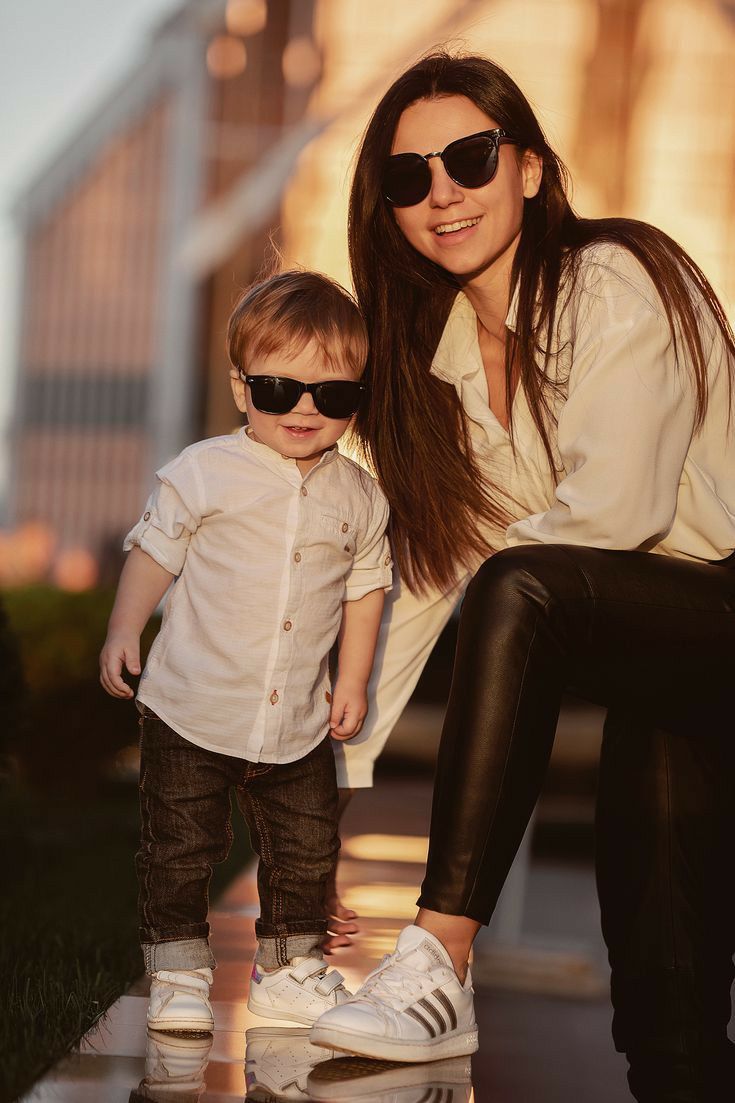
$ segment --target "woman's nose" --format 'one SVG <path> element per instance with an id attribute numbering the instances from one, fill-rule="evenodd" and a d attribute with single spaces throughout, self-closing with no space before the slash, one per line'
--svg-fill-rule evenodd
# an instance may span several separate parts
<path id="1" fill-rule="evenodd" d="M 445 207 L 464 198 L 462 190 L 448 174 L 440 157 L 436 156 L 428 160 L 432 177 L 432 182 L 429 197 L 430 205 L 438 207 Z"/>

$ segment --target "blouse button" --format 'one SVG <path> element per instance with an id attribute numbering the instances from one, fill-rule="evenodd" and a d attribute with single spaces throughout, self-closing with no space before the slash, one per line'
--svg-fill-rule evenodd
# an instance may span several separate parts
<path id="1" fill-rule="evenodd" d="M 300 552 L 296 552 L 294 556 L 294 560 L 296 563 L 300 563 L 302 558 L 301 554 Z"/>
<path id="2" fill-rule="evenodd" d="M 306 487 L 302 485 L 300 492 L 302 496 L 306 496 L 308 495 L 308 491 Z"/>
<path id="3" fill-rule="evenodd" d="M 344 522 L 341 527 L 341 531 L 344 533 L 348 532 L 349 528 L 349 527 L 348 523 Z"/>
<path id="4" fill-rule="evenodd" d="M 392 564 L 392 560 L 390 556 L 386 556 L 384 561 L 384 565 L 388 566 Z"/>
<path id="5" fill-rule="evenodd" d="M 288 620 L 284 623 L 283 627 L 286 632 L 290 631 L 292 627 L 292 621 Z"/>
<path id="6" fill-rule="evenodd" d="M 278 692 L 274 690 L 270 696 L 270 702 L 273 706 L 278 702 L 279 698 Z"/>
<path id="7" fill-rule="evenodd" d="M 144 521 L 148 521 L 150 519 L 151 515 L 150 511 L 146 511 L 144 514 L 143 519 Z"/>

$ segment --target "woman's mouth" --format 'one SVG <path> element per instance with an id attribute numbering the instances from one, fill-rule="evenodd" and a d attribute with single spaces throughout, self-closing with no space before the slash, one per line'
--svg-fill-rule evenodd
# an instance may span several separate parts
<path id="1" fill-rule="evenodd" d="M 458 220 L 451 222 L 439 224 L 433 231 L 435 235 L 442 237 L 455 235 L 472 228 L 480 222 L 480 215 L 479 217 Z"/>

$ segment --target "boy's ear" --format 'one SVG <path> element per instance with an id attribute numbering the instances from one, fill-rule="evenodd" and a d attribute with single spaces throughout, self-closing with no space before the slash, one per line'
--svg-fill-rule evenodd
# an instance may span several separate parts
<path id="1" fill-rule="evenodd" d="M 246 396 L 246 385 L 235 368 L 230 369 L 230 380 L 234 401 L 239 411 L 243 413 L 247 413 Z"/>

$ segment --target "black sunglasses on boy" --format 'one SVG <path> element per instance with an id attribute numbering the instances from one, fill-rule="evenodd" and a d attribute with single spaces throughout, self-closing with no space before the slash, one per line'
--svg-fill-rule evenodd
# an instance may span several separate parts
<path id="1" fill-rule="evenodd" d="M 350 418 L 357 410 L 366 385 L 356 381 L 340 379 L 327 380 L 308 384 L 293 378 L 270 375 L 250 375 L 239 371 L 240 377 L 249 385 L 252 402 L 259 411 L 272 414 L 284 414 L 293 410 L 304 393 L 309 393 L 318 412 L 327 418 L 338 419 Z"/>
<path id="2" fill-rule="evenodd" d="M 458 139 L 447 145 L 443 151 L 431 152 L 425 155 L 414 153 L 403 153 L 390 156 L 387 160 L 382 179 L 383 196 L 394 206 L 401 207 L 412 206 L 420 202 L 429 194 L 432 184 L 432 177 L 429 162 L 432 158 L 440 157 L 448 175 L 461 187 L 478 188 L 492 181 L 497 171 L 499 159 L 499 149 L 502 144 L 518 144 L 516 139 L 509 137 L 502 128 L 495 128 Z"/>

